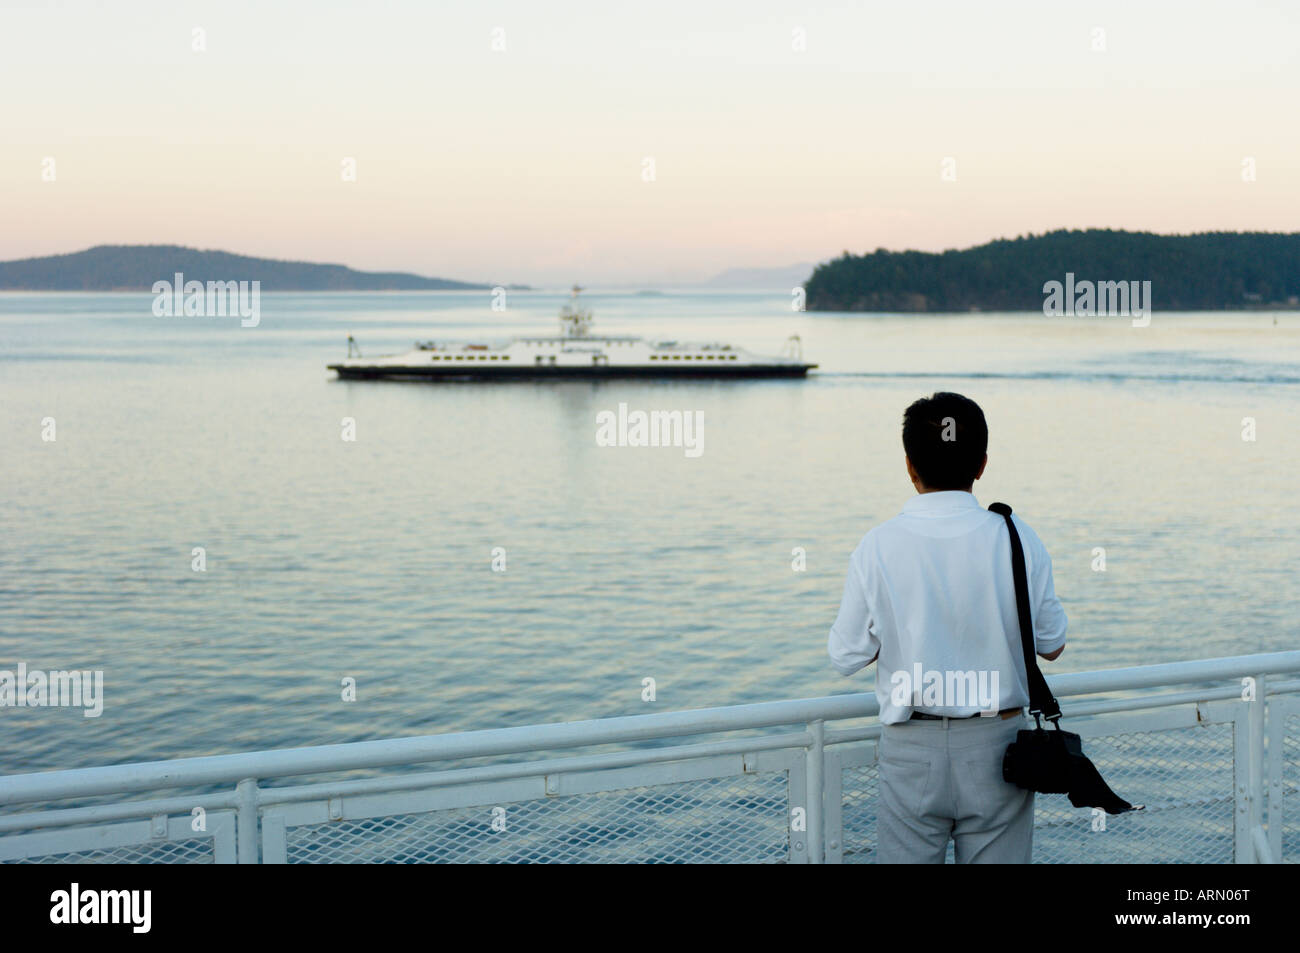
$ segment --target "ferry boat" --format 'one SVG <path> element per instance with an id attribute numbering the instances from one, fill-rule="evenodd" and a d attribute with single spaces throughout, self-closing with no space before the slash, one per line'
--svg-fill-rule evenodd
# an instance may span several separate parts
<path id="1" fill-rule="evenodd" d="M 804 363 L 799 336 L 790 336 L 780 356 L 762 356 L 729 344 L 647 340 L 640 337 L 605 336 L 592 334 L 593 315 L 577 299 L 582 289 L 574 285 L 569 302 L 559 311 L 560 335 L 516 337 L 502 343 L 454 341 L 420 341 L 406 354 L 363 358 L 352 336 L 348 338 L 348 358 L 327 367 L 343 379 L 469 380 L 638 377 L 697 378 L 805 377 L 817 364 Z"/>

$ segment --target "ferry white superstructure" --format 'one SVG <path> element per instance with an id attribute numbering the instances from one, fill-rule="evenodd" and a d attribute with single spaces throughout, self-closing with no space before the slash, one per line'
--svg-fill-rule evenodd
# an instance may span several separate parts
<path id="1" fill-rule="evenodd" d="M 790 337 L 781 356 L 758 355 L 726 343 L 652 342 L 640 337 L 604 336 L 591 334 L 592 314 L 577 302 L 581 288 L 573 286 L 570 302 L 561 309 L 559 336 L 521 336 L 505 342 L 420 341 L 406 354 L 372 357 L 359 356 L 350 337 L 348 358 L 328 367 L 344 379 L 449 380 L 640 377 L 738 378 L 743 377 L 803 377 L 817 365 L 803 362 L 799 337 Z"/>

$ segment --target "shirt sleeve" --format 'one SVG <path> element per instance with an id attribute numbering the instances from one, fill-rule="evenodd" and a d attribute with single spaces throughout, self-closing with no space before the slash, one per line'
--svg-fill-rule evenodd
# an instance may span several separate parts
<path id="1" fill-rule="evenodd" d="M 880 649 L 880 642 L 876 635 L 866 595 L 866 588 L 862 582 L 856 562 L 857 554 L 850 558 L 841 606 L 828 638 L 828 651 L 833 669 L 846 676 L 851 675 L 869 664 L 877 655 Z"/>
<path id="2" fill-rule="evenodd" d="M 1051 559 L 1044 545 L 1031 529 L 1026 533 L 1022 531 L 1030 546 L 1030 574 L 1029 582 L 1036 653 L 1049 654 L 1065 645 L 1068 619 L 1055 592 Z"/>

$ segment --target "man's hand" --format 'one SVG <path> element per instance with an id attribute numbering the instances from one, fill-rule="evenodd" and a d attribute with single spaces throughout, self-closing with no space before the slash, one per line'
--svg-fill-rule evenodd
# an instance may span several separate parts
<path id="1" fill-rule="evenodd" d="M 1060 648 L 1050 653 L 1038 653 L 1041 658 L 1048 661 L 1052 661 L 1059 657 L 1063 652 L 1065 647 L 1063 644 Z"/>

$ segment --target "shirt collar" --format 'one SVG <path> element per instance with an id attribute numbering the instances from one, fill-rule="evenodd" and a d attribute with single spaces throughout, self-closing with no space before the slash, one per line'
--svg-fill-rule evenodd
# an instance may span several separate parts
<path id="1" fill-rule="evenodd" d="M 973 493 L 965 491 L 934 491 L 927 493 L 918 493 L 904 504 L 903 513 L 910 516 L 931 517 L 939 517 L 956 515 L 974 509 L 981 509 L 980 505 Z"/>

